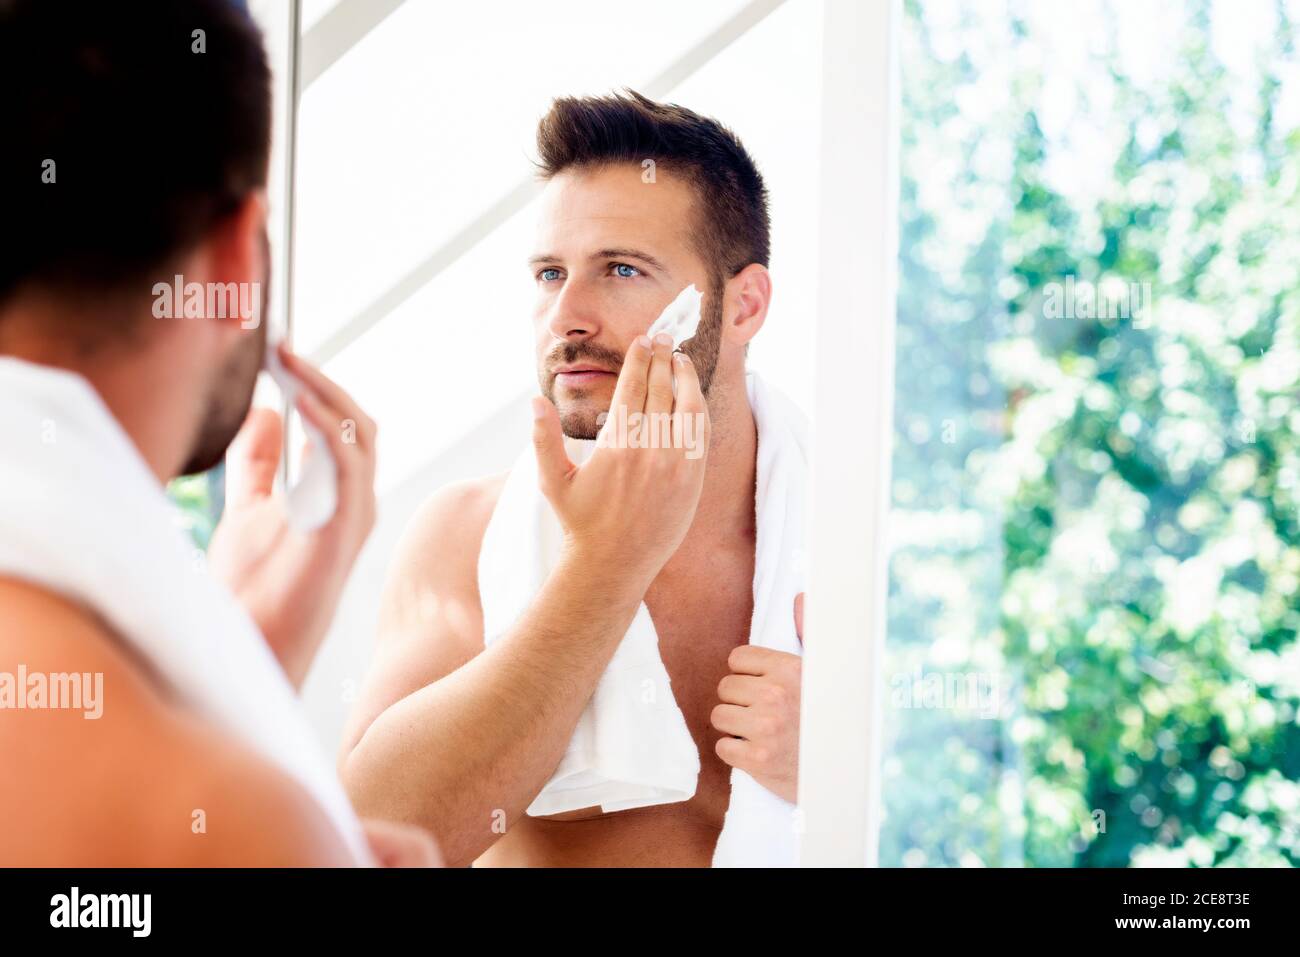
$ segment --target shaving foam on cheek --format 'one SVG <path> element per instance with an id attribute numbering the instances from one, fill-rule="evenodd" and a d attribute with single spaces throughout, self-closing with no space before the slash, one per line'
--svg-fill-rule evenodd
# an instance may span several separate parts
<path id="1" fill-rule="evenodd" d="M 290 525 L 301 531 L 313 531 L 329 521 L 337 508 L 337 484 L 336 467 L 329 447 L 324 437 L 314 425 L 300 416 L 311 454 L 307 458 L 297 482 L 288 489 L 286 495 Z M 283 366 L 278 354 L 278 341 L 268 341 L 264 369 L 277 384 L 288 407 L 294 409 L 302 383 Z"/>
<path id="2" fill-rule="evenodd" d="M 684 341 L 694 336 L 701 318 L 702 293 L 692 284 L 686 287 L 663 311 L 647 331 L 647 335 L 651 338 L 660 333 L 667 333 L 673 338 L 673 349 L 679 348 Z"/>

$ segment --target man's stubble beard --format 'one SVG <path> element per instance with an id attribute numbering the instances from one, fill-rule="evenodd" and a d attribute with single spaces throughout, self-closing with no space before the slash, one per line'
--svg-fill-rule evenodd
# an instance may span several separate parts
<path id="1" fill-rule="evenodd" d="M 593 440 L 598 436 L 603 415 L 609 412 L 609 405 L 589 396 L 562 403 L 556 400 L 553 378 L 547 368 L 557 363 L 575 363 L 581 360 L 596 362 L 621 371 L 624 355 L 589 342 L 565 343 L 544 357 L 538 372 L 543 395 L 559 410 L 562 428 L 567 438 Z M 681 350 L 689 356 L 697 372 L 703 394 L 708 397 L 720 351 L 723 292 L 722 284 L 718 282 L 706 297 L 700 322 L 695 336 L 683 343 Z"/>
<path id="2" fill-rule="evenodd" d="M 264 232 L 262 242 L 265 262 L 267 267 L 265 280 L 262 284 L 258 327 L 251 329 L 241 329 L 239 340 L 209 383 L 202 420 L 182 475 L 201 474 L 219 465 L 246 418 L 251 407 L 258 375 L 263 366 L 267 341 L 267 324 L 270 278 L 269 272 L 270 256 L 269 240 Z"/>
<path id="3" fill-rule="evenodd" d="M 265 323 L 261 323 L 256 330 L 247 330 L 217 373 L 208 393 L 203 421 L 189 458 L 181 474 L 192 475 L 208 471 L 221 463 L 229 446 L 239 431 L 250 409 L 257 379 L 263 363 L 267 336 Z"/>

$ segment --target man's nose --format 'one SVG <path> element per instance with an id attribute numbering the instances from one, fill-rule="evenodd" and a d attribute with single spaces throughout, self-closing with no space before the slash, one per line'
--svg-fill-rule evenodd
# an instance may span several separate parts
<path id="1" fill-rule="evenodd" d="M 602 327 L 598 297 L 583 282 L 570 279 L 552 302 L 548 324 L 548 329 L 554 338 L 569 341 L 587 341 L 598 335 Z"/>

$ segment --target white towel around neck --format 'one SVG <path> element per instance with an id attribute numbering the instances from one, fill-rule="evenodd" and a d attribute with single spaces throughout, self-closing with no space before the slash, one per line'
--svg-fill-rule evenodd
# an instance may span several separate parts
<path id="1" fill-rule="evenodd" d="M 527 811 L 537 816 L 597 806 L 608 812 L 688 800 L 696 791 L 700 756 L 673 695 L 650 614 L 643 602 L 580 718 L 560 765 Z M 800 655 L 793 619 L 794 598 L 803 588 L 804 523 L 807 463 L 806 421 L 795 406 L 751 372 L 745 382 L 757 425 L 756 542 L 750 644 Z M 519 458 L 506 481 L 484 537 L 477 566 L 486 645 L 500 639 L 523 614 L 552 571 L 561 546 L 563 529 L 538 487 L 535 455 L 530 447 Z M 794 806 L 766 789 L 745 772 L 732 769 L 730 802 L 713 861 L 714 866 L 794 866 L 797 861 L 797 814 Z M 594 442 L 565 441 L 572 460 L 579 464 L 594 451 Z"/>
<path id="2" fill-rule="evenodd" d="M 92 386 L 77 374 L 0 356 L 0 573 L 30 582 L 71 599 L 101 616 L 193 710 L 287 773 L 317 801 L 359 863 L 372 862 L 359 821 L 301 711 L 297 696 L 252 620 L 225 587 L 208 575 L 201 557 L 177 522 L 177 511 L 131 441 Z M 105 688 L 105 709 L 112 709 L 112 688 Z"/>

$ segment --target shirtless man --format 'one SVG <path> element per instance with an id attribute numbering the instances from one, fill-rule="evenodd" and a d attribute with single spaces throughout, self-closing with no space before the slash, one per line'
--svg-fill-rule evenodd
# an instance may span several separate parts
<path id="1" fill-rule="evenodd" d="M 534 437 L 542 487 L 567 533 L 564 557 L 515 628 L 486 648 L 476 568 L 483 535 L 504 482 L 500 476 L 443 488 L 418 512 L 398 553 L 384 602 L 377 655 L 343 745 L 340 769 L 354 803 L 361 811 L 430 827 L 450 864 L 708 866 L 729 802 L 729 767 L 738 767 L 790 802 L 796 798 L 799 657 L 748 646 L 755 556 L 756 427 L 743 382 L 745 347 L 764 323 L 770 297 L 766 196 L 760 175 L 740 143 L 715 121 L 633 96 L 558 100 L 537 132 L 545 184 L 538 244 L 530 264 L 537 290 L 533 331 L 543 398 L 534 399 Z M 523 813 L 551 776 L 606 665 L 642 600 L 651 614 L 672 688 L 701 756 L 698 788 L 689 801 L 606 814 L 598 807 L 542 818 Z M 677 408 L 691 408 L 703 390 L 711 431 L 707 457 L 692 459 L 680 449 L 599 448 L 581 469 L 567 461 L 560 437 L 594 438 L 599 414 L 623 404 L 631 411 L 672 410 L 671 345 L 644 339 L 652 320 L 691 282 L 705 293 L 700 331 L 684 348 L 692 360 L 678 367 Z"/>
<path id="2" fill-rule="evenodd" d="M 0 89 L 0 117 L 5 256 L 0 258 L 0 356 L 10 383 L 79 375 L 90 385 L 148 468 L 167 524 L 161 486 L 177 475 L 199 473 L 219 463 L 246 416 L 265 347 L 265 327 L 245 328 L 247 317 L 161 320 L 152 316 L 154 282 L 180 274 L 199 284 L 265 285 L 267 269 L 265 188 L 270 146 L 270 77 L 258 31 L 228 0 L 140 0 L 128 12 L 113 4 L 59 0 L 0 0 Z M 21 558 L 0 579 L 0 672 L 102 675 L 102 713 L 93 721 L 74 710 L 0 710 L 0 864 L 8 866 L 170 866 L 347 865 L 359 862 L 322 806 L 281 767 L 199 713 L 93 608 L 31 581 Z M 339 506 L 333 519 L 311 536 L 293 532 L 271 487 L 280 457 L 281 420 L 270 411 L 252 415 L 230 457 L 226 512 L 209 554 L 211 573 L 226 585 L 221 601 L 241 603 L 269 645 L 293 687 L 299 687 L 334 613 L 337 596 L 373 523 L 373 424 L 340 388 L 288 352 L 284 361 L 307 383 L 302 413 L 333 438 L 346 418 L 357 424 L 357 443 L 330 442 L 338 465 Z M 370 848 L 380 863 L 431 864 L 437 859 L 430 837 L 406 826 L 379 824 L 368 829 Z M 22 399 L 8 394 L 0 410 L 0 456 L 40 456 Z M 106 565 L 114 543 L 86 541 L 69 545 L 71 563 L 86 555 Z M 219 690 L 255 714 L 239 685 Z M 113 485 L 106 484 L 98 508 L 114 510 Z M 207 52 L 192 51 L 192 31 L 205 31 Z M 146 604 L 159 596 L 143 589 L 128 600 Z M 195 809 L 203 810 L 206 830 L 193 829 Z M 103 462 L 83 464 L 88 475 L 99 474 Z M 14 469 L 41 464 L 8 459 Z"/>

